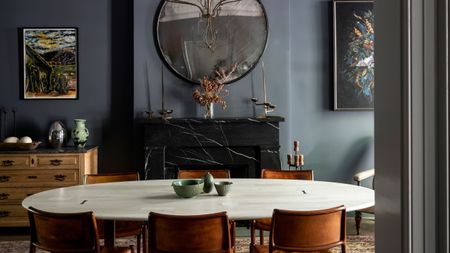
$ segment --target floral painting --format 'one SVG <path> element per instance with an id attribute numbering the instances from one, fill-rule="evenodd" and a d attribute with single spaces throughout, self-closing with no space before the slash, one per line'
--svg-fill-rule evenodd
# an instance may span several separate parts
<path id="1" fill-rule="evenodd" d="M 23 46 L 23 99 L 78 99 L 78 74 L 77 43 L 77 28 L 22 28 Z"/>
<path id="2" fill-rule="evenodd" d="M 374 90 L 375 86 L 374 73 L 374 40 L 375 36 L 374 31 L 374 24 L 373 1 L 366 1 L 336 0 L 333 3 L 334 21 L 334 110 L 371 110 L 374 106 Z"/>

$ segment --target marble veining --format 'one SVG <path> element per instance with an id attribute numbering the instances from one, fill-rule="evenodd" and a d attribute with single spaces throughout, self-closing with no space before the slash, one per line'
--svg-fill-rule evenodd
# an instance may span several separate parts
<path id="1" fill-rule="evenodd" d="M 279 150 L 279 122 L 283 122 L 283 118 L 276 117 L 269 119 L 241 118 L 223 119 L 169 119 L 164 121 L 157 119 L 143 121 L 145 132 L 145 178 L 172 178 L 176 176 L 175 170 L 180 167 L 200 168 L 203 166 L 246 167 L 250 177 L 257 177 L 261 167 L 280 168 Z M 166 169 L 168 165 L 172 169 Z"/>

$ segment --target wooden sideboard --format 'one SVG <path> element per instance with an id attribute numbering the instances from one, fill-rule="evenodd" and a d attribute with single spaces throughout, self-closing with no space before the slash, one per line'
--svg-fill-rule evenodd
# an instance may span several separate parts
<path id="1" fill-rule="evenodd" d="M 29 226 L 27 212 L 21 205 L 23 199 L 35 193 L 55 188 L 82 184 L 84 179 L 85 174 L 97 174 L 97 162 L 98 152 L 97 147 L 87 147 L 84 149 L 78 149 L 70 147 L 66 147 L 60 150 L 50 149 L 39 149 L 31 151 L 0 151 L 0 227 L 20 227 Z"/>

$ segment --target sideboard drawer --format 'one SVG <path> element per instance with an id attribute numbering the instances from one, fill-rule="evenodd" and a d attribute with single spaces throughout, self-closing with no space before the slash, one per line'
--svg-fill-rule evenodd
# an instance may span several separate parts
<path id="1" fill-rule="evenodd" d="M 88 148 L 79 150 L 73 147 L 64 147 L 59 150 L 42 148 L 26 151 L 4 151 L 0 150 L 0 228 L 5 227 L 23 227 L 29 226 L 28 218 L 26 210 L 21 205 L 22 201 L 27 197 L 36 193 L 56 188 L 77 185 L 82 183 L 82 178 L 87 174 L 97 174 L 97 156 L 98 152 L 97 147 Z"/>
<path id="2" fill-rule="evenodd" d="M 24 198 L 25 198 L 36 193 L 52 189 L 53 188 L 45 188 L 37 187 L 33 188 L 29 187 L 25 188 L 19 187 L 10 187 L 8 188 L 0 188 L 0 205 L 5 203 L 10 204 L 20 204 Z"/>
<path id="3" fill-rule="evenodd" d="M 26 187 L 58 187 L 74 185 L 79 183 L 79 170 L 75 169 L 44 169 L 38 170 L 28 169 L 30 170 L 11 171 L 13 170 L 4 171 L 0 171 L 0 187 L 19 187 L 17 186 Z"/>
<path id="4" fill-rule="evenodd" d="M 1 169 L 6 168 L 11 168 L 26 167 L 30 167 L 30 156 L 1 156 L 0 159 L 0 167 Z"/>
<path id="5" fill-rule="evenodd" d="M 26 217 L 27 215 L 27 210 L 20 205 L 0 205 L 0 220 L 4 218 L 15 217 Z"/>
<path id="6" fill-rule="evenodd" d="M 41 156 L 37 157 L 37 167 L 41 167 L 70 168 L 78 168 L 79 164 L 79 157 L 75 155 L 73 156 Z"/>

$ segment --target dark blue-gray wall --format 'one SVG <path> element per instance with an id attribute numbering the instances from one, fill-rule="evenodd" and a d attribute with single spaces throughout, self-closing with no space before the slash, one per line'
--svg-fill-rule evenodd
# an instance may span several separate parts
<path id="1" fill-rule="evenodd" d="M 282 123 L 280 137 L 283 163 L 287 163 L 285 156 L 292 148 L 292 140 L 297 139 L 301 141 L 301 150 L 305 157 L 305 166 L 314 170 L 317 179 L 350 182 L 353 174 L 357 171 L 372 168 L 374 163 L 373 150 L 373 112 L 336 112 L 330 110 L 330 96 L 332 96 L 332 20 L 331 1 L 326 0 L 262 0 L 268 14 L 270 38 L 264 57 L 269 98 L 277 107 L 275 114 L 286 118 L 286 122 Z M 156 111 L 160 109 L 161 62 L 157 54 L 153 41 L 152 24 L 158 1 L 134 0 L 134 109 L 137 116 L 143 111 L 151 110 Z M 261 96 L 261 68 L 259 64 L 253 72 L 241 80 L 228 86 L 230 94 L 227 98 L 228 107 L 226 111 L 215 109 L 215 117 L 240 116 L 257 116 L 262 113 L 260 108 L 255 109 L 250 102 L 250 97 Z M 203 109 L 194 102 L 191 95 L 196 86 L 182 82 L 165 69 L 166 106 L 174 110 L 174 117 L 202 117 Z"/>
<path id="2" fill-rule="evenodd" d="M 39 1 L 7 0 L 0 3 L 0 107 L 16 107 L 18 111 L 18 135 L 30 135 L 36 139 L 45 140 L 49 124 L 54 120 L 63 120 L 69 128 L 73 126 L 72 119 L 86 117 L 91 134 L 88 144 L 100 146 L 100 169 L 104 171 L 133 169 L 136 160 L 141 154 L 141 150 L 133 140 L 140 133 L 133 133 L 133 119 L 144 111 L 160 109 L 161 62 L 157 55 L 153 41 L 153 17 L 159 1 L 137 0 L 132 1 L 110 0 L 43 0 Z M 292 140 L 299 138 L 307 167 L 314 169 L 317 179 L 328 180 L 349 181 L 355 171 L 373 167 L 373 112 L 330 112 L 330 97 L 332 93 L 332 63 L 331 2 L 327 0 L 262 0 L 268 14 L 270 34 L 268 46 L 263 58 L 265 62 L 269 99 L 278 106 L 275 114 L 287 118 L 281 126 L 282 161 L 286 163 L 285 154 L 292 149 Z M 26 101 L 20 99 L 19 48 L 17 28 L 24 26 L 70 26 L 79 28 L 79 72 L 80 94 L 79 100 Z M 216 116 L 259 116 L 262 109 L 253 107 L 248 98 L 261 95 L 261 68 L 259 64 L 253 72 L 238 82 L 229 86 L 228 107 L 226 111 L 216 108 Z M 183 82 L 165 70 L 166 105 L 174 110 L 174 117 L 202 116 L 203 111 L 192 99 L 192 90 L 197 87 Z"/>
<path id="3" fill-rule="evenodd" d="M 87 118 L 87 126 L 90 131 L 89 145 L 99 145 L 99 165 L 101 171 L 114 171 L 126 169 L 131 169 L 133 163 L 130 148 L 133 144 L 131 134 L 133 123 L 132 42 L 132 3 L 119 0 L 42 0 L 38 1 L 22 0 L 6 0 L 0 2 L 0 107 L 5 107 L 9 110 L 13 107 L 17 108 L 17 136 L 28 135 L 37 140 L 45 141 L 50 123 L 55 120 L 63 120 L 69 129 L 73 127 L 73 118 Z M 33 101 L 20 99 L 20 79 L 18 27 L 78 27 L 79 57 L 79 100 L 45 100 Z M 8 135 L 12 133 L 12 117 L 10 112 L 8 119 L 9 124 Z"/>

